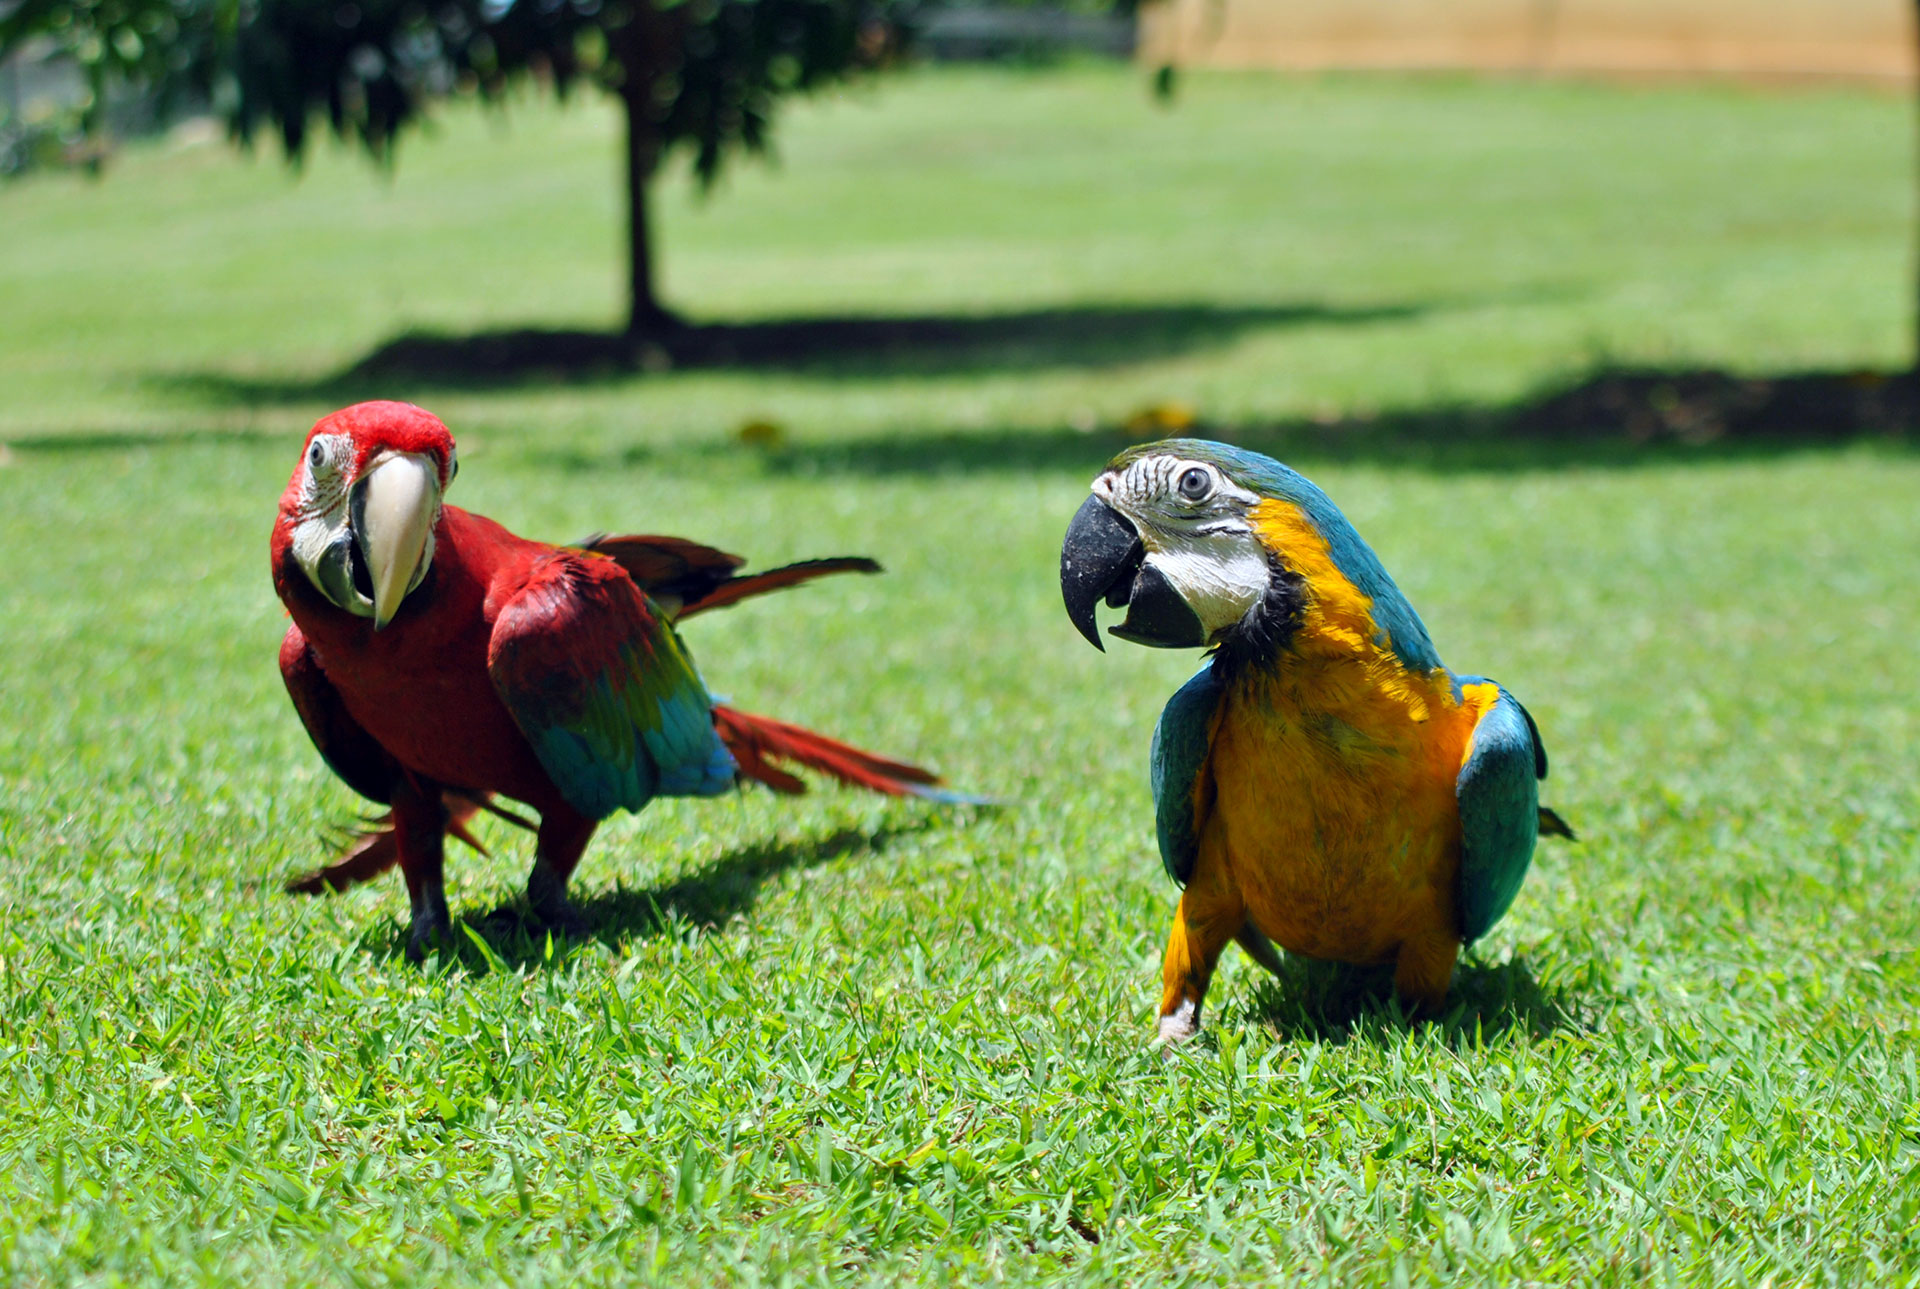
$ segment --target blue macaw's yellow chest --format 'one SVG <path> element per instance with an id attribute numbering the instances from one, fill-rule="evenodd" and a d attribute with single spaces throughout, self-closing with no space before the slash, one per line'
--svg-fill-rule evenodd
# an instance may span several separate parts
<path id="1" fill-rule="evenodd" d="M 1287 950 L 1318 958 L 1358 963 L 1389 962 L 1408 941 L 1458 938 L 1456 902 L 1461 833 L 1455 785 L 1477 720 L 1497 694 L 1493 685 L 1466 686 L 1458 703 L 1445 676 L 1386 686 L 1354 686 L 1348 678 L 1308 668 L 1285 676 L 1252 675 L 1238 679 L 1223 696 L 1201 789 L 1213 795 L 1200 832 L 1201 868 L 1219 863 L 1229 875 L 1255 928 Z"/>
<path id="2" fill-rule="evenodd" d="M 1201 870 L 1220 864 L 1256 929 L 1286 949 L 1313 957 L 1359 963 L 1388 962 L 1408 943 L 1457 944 L 1461 829 L 1456 785 L 1479 719 L 1499 696 L 1494 684 L 1457 685 L 1445 668 L 1412 671 L 1397 657 L 1374 617 L 1372 602 L 1336 565 L 1325 542 L 1296 506 L 1268 501 L 1251 517 L 1261 540 L 1303 574 L 1313 590 L 1282 665 L 1245 670 L 1228 685 L 1215 717 L 1206 769 L 1195 789 L 1211 802 L 1196 801 Z"/>

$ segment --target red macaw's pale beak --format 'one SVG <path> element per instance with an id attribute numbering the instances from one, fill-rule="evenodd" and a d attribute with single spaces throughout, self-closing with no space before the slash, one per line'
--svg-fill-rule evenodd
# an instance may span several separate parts
<path id="1" fill-rule="evenodd" d="M 370 585 L 375 630 L 387 626 L 408 593 L 421 581 L 431 560 L 432 533 L 440 510 L 440 485 L 437 467 L 429 458 L 418 454 L 395 453 L 376 458 L 354 485 L 350 503 L 353 532 Z"/>

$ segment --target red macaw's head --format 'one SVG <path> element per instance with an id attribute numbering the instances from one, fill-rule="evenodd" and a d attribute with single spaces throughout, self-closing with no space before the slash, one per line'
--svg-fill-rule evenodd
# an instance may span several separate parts
<path id="1" fill-rule="evenodd" d="M 280 514 L 293 558 L 315 588 L 337 607 L 384 627 L 426 575 L 434 556 L 434 531 L 440 517 L 443 493 L 457 471 L 455 444 L 444 423 L 423 409 L 400 402 L 377 401 L 355 404 L 324 417 L 312 429 L 280 505 Z"/>

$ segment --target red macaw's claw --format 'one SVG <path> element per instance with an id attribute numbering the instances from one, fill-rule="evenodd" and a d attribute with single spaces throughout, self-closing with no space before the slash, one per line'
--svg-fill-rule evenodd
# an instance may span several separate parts
<path id="1" fill-rule="evenodd" d="M 339 852 L 332 862 L 305 876 L 289 880 L 284 887 L 289 893 L 312 894 L 341 890 L 379 876 L 399 862 L 399 852 L 390 811 L 378 815 L 363 817 L 361 829 L 347 832 L 343 840 L 334 842 Z M 485 798 L 449 790 L 442 795 L 447 812 L 446 832 L 484 856 L 491 853 L 470 829 L 471 821 L 483 808 L 531 831 L 536 826 L 524 818 L 498 807 Z"/>

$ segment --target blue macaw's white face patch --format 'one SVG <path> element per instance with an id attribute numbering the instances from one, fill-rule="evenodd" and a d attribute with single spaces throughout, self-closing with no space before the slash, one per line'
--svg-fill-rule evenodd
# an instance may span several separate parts
<path id="1" fill-rule="evenodd" d="M 1092 491 L 1134 525 L 1147 552 L 1144 562 L 1159 571 L 1200 620 L 1209 644 L 1218 643 L 1222 634 L 1239 623 L 1266 593 L 1272 575 L 1267 553 L 1252 530 L 1248 515 L 1261 497 L 1238 486 L 1210 464 L 1169 455 L 1141 457 L 1120 471 L 1109 471 L 1095 480 Z"/>

